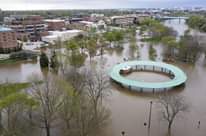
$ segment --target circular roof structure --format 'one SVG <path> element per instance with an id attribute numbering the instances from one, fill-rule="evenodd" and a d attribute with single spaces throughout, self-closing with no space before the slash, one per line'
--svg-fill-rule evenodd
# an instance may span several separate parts
<path id="1" fill-rule="evenodd" d="M 132 88 L 151 89 L 166 89 L 178 86 L 185 83 L 187 79 L 187 77 L 185 73 L 179 68 L 170 64 L 163 63 L 163 62 L 145 61 L 129 61 L 127 62 L 121 63 L 117 65 L 114 66 L 109 72 L 109 74 L 110 78 L 119 83 L 125 86 L 132 87 Z M 120 71 L 124 69 L 126 67 L 136 68 L 138 67 L 142 69 L 140 70 L 144 70 L 144 68 L 148 67 L 152 68 L 153 71 L 158 71 L 157 69 L 162 72 L 165 73 L 172 74 L 173 76 L 174 77 L 170 80 L 165 82 L 147 82 L 134 80 L 128 79 L 121 75 L 120 72 Z"/>

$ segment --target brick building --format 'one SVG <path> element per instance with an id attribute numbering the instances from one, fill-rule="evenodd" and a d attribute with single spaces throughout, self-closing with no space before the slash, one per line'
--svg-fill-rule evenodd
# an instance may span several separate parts
<path id="1" fill-rule="evenodd" d="M 21 49 L 22 48 L 18 45 L 15 31 L 9 28 L 1 27 L 0 25 L 0 53 L 11 53 L 9 52 L 17 51 Z"/>
<path id="2" fill-rule="evenodd" d="M 61 29 L 65 28 L 65 21 L 64 20 L 54 19 L 48 19 L 43 21 L 47 24 L 47 29 L 50 31 L 63 30 Z"/>
<path id="3" fill-rule="evenodd" d="M 25 40 L 29 40 L 34 41 L 41 40 L 41 36 L 47 35 L 46 29 L 46 25 L 43 20 L 43 17 L 42 17 L 38 15 L 12 15 L 9 17 L 4 18 L 4 23 L 11 28 L 16 31 L 17 35 L 17 39 L 25 41 Z"/>

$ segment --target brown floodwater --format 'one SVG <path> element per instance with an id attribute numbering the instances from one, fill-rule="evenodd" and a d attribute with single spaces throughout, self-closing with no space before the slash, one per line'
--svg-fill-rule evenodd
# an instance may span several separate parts
<path id="1" fill-rule="evenodd" d="M 104 130 L 104 136 L 121 136 L 121 131 L 125 131 L 127 136 L 147 136 L 147 127 L 143 124 L 148 122 L 150 102 L 151 101 L 155 102 L 152 106 L 152 111 L 150 136 L 165 136 L 167 131 L 167 123 L 161 119 L 160 109 L 156 103 L 156 96 L 162 94 L 152 94 L 138 93 L 132 90 L 132 92 L 125 88 L 123 88 L 114 82 L 110 81 L 111 85 L 110 86 L 111 93 L 104 104 L 110 109 L 111 115 L 108 125 Z M 184 96 L 185 100 L 190 106 L 190 110 L 187 112 L 182 114 L 176 118 L 174 124 L 175 124 L 172 128 L 172 134 L 175 136 L 206 136 L 206 106 L 205 108 L 206 100 L 206 67 L 204 57 L 201 57 L 194 65 L 177 62 L 173 63 L 176 66 L 180 67 L 187 75 L 188 79 L 185 85 L 181 87 L 175 88 L 168 92 L 172 94 Z M 104 55 L 102 60 L 99 56 L 94 58 L 93 61 L 97 67 L 101 64 L 104 64 L 104 70 L 108 70 L 118 63 L 123 62 L 124 57 L 130 60 L 148 60 L 148 53 L 149 45 L 146 43 L 142 43 L 138 41 L 140 56 L 141 57 L 137 58 L 137 51 L 130 50 L 127 43 L 123 51 L 111 51 Z M 22 82 L 27 81 L 29 76 L 31 76 L 35 73 L 41 76 L 43 72 L 41 71 L 38 60 L 37 62 L 21 62 L 16 64 L 4 65 L 0 65 L 0 82 L 7 80 L 14 82 Z M 170 79 L 167 76 L 155 73 L 139 72 L 130 74 L 128 77 L 136 80 L 155 81 L 165 81 Z M 162 58 L 162 51 L 163 53 L 162 45 L 155 45 L 154 47 L 157 51 L 157 56 L 156 60 L 161 62 Z M 198 121 L 202 121 L 199 129 L 198 127 L 197 129 Z M 178 31 L 181 24 L 185 27 L 185 24 L 181 22 L 178 26 Z M 85 64 L 89 64 L 89 60 L 87 60 Z M 172 20 L 171 22 L 166 22 L 172 25 Z M 175 26 L 177 22 L 174 22 L 174 26 Z"/>
<path id="2" fill-rule="evenodd" d="M 170 79 L 169 75 L 162 73 L 158 72 L 146 71 L 136 71 L 129 74 L 125 75 L 123 75 L 123 76 L 128 79 L 133 80 L 144 82 L 165 82 L 171 80 L 171 77 Z M 151 77 L 155 77 L 156 78 L 151 78 Z"/>

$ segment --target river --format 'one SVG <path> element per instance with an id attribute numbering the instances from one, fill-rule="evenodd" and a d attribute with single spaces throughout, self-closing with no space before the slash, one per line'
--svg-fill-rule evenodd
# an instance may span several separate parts
<path id="1" fill-rule="evenodd" d="M 110 87 L 111 93 L 107 99 L 106 104 L 111 112 L 111 117 L 108 125 L 105 131 L 104 136 L 121 136 L 121 131 L 125 131 L 127 136 L 147 136 L 147 126 L 144 126 L 144 123 L 148 121 L 150 101 L 153 101 L 154 103 L 152 107 L 151 130 L 151 136 L 165 136 L 167 129 L 167 123 L 161 119 L 159 108 L 157 104 L 155 104 L 156 99 L 153 94 L 136 93 L 120 87 L 120 86 L 112 82 Z M 179 95 L 183 95 L 190 106 L 190 110 L 177 118 L 176 117 L 175 124 L 172 129 L 172 134 L 175 136 L 205 136 L 206 122 L 206 108 L 204 104 L 206 103 L 206 70 L 203 58 L 201 56 L 194 66 L 193 65 L 177 62 L 174 65 L 178 66 L 184 70 L 188 77 L 185 87 L 176 88 L 170 91 L 172 94 Z M 39 61 L 33 62 L 29 62 L 25 61 L 14 64 L 4 65 L 0 65 L 0 81 L 3 82 L 7 81 L 14 82 L 23 82 L 27 81 L 29 77 L 35 74 L 42 76 L 42 72 L 39 65 Z M 107 70 L 116 64 L 123 61 L 124 57 L 133 60 L 138 58 L 135 57 L 137 53 L 130 50 L 127 43 L 125 45 L 125 49 L 121 52 L 114 51 L 103 55 L 105 63 L 104 67 Z M 141 80 L 156 81 L 168 80 L 168 78 L 158 74 L 150 73 L 152 74 L 144 73 L 136 73 L 127 78 L 139 79 L 140 81 L 141 76 L 145 78 Z M 178 36 L 183 35 L 185 30 L 187 30 L 187 26 L 184 20 L 171 20 L 165 22 L 165 25 L 172 27 L 178 32 Z M 149 46 L 145 43 L 138 42 L 140 53 L 140 60 L 148 60 L 148 52 Z M 163 53 L 162 45 L 155 45 L 154 47 L 157 51 L 157 61 L 162 61 L 162 51 Z M 101 61 L 101 57 L 96 57 L 93 59 L 97 62 Z M 200 128 L 197 128 L 198 123 L 199 119 L 201 122 Z"/>

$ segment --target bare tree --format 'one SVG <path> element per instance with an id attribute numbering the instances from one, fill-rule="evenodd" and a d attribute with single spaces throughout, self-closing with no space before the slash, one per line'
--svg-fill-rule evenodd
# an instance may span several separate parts
<path id="1" fill-rule="evenodd" d="M 96 132 L 98 132 L 99 128 L 103 126 L 106 122 L 109 117 L 109 113 L 107 109 L 103 106 L 102 106 L 101 102 L 104 96 L 103 90 L 105 90 L 103 87 L 99 90 L 102 90 L 98 92 L 96 81 L 96 78 L 100 83 L 100 79 L 94 77 L 94 75 L 90 75 L 91 73 L 85 70 L 84 70 L 80 72 L 73 72 L 68 75 L 73 75 L 70 80 L 72 87 L 73 85 L 73 90 L 69 89 L 64 95 L 62 108 L 60 114 L 60 116 L 62 120 L 64 125 L 63 127 L 63 131 L 64 135 L 68 136 L 81 136 L 96 135 Z M 100 86 L 99 84 L 99 87 L 104 85 L 102 84 L 106 82 L 107 81 L 103 82 L 103 80 Z M 89 92 L 88 84 L 91 89 Z M 106 91 L 105 94 L 106 96 Z"/>
<path id="2" fill-rule="evenodd" d="M 107 96 L 109 93 L 109 84 L 108 79 L 104 72 L 100 70 L 101 71 L 97 71 L 99 72 L 92 70 L 94 71 L 90 70 L 89 70 L 87 75 L 86 82 L 86 89 L 88 93 L 88 95 L 94 106 L 94 110 L 96 114 L 98 111 L 98 104 L 100 104 L 101 106 L 103 98 Z"/>
<path id="3" fill-rule="evenodd" d="M 32 86 L 31 95 L 34 99 L 38 101 L 39 105 L 37 109 L 36 109 L 32 112 L 33 120 L 33 124 L 40 128 L 43 128 L 45 131 L 47 136 L 50 136 L 51 134 L 51 129 L 57 126 L 58 118 L 58 111 L 60 110 L 62 103 L 63 99 L 61 98 L 63 97 L 61 89 L 62 89 L 61 86 L 60 80 L 50 75 L 44 79 L 42 83 L 36 82 L 34 82 Z"/>
<path id="4" fill-rule="evenodd" d="M 65 72 L 64 77 L 72 86 L 75 92 L 76 91 L 78 94 L 82 93 L 83 89 L 84 90 L 86 83 L 85 84 L 86 80 L 86 72 L 82 71 L 84 72 L 78 70 L 74 68 L 71 68 L 69 69 Z"/>
<path id="5" fill-rule="evenodd" d="M 160 95 L 158 102 L 161 107 L 162 118 L 166 121 L 168 122 L 168 135 L 171 135 L 171 129 L 173 123 L 174 125 L 174 121 L 177 115 L 183 112 L 184 112 L 188 111 L 189 107 L 185 102 L 182 96 L 173 95 L 165 94 L 161 96 Z"/>

